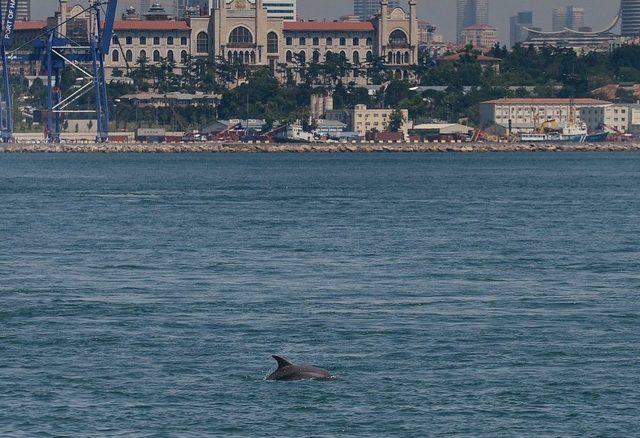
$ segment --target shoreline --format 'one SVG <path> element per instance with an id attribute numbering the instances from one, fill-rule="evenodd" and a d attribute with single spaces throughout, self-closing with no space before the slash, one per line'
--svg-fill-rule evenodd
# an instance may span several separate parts
<path id="1" fill-rule="evenodd" d="M 215 142 L 150 144 L 133 142 L 129 143 L 65 143 L 59 144 L 35 143 L 16 143 L 0 145 L 0 153 L 137 153 L 141 154 L 148 153 L 170 154 L 177 153 L 421 153 L 438 153 L 449 152 L 472 153 L 507 152 L 619 152 L 640 151 L 640 142 L 575 144 L 575 143 L 548 144 L 516 143 L 354 143 L 304 144 L 288 143 L 280 144 L 252 143 L 221 143 Z"/>

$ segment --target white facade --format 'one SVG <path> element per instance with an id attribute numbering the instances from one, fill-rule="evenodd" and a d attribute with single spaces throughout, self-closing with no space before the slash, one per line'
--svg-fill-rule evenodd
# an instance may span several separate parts
<path id="1" fill-rule="evenodd" d="M 530 132 L 546 121 L 554 121 L 559 125 L 566 125 L 571 121 L 576 122 L 583 121 L 591 131 L 601 128 L 605 115 L 605 109 L 613 104 L 609 102 L 595 99 L 557 99 L 535 98 L 508 98 L 484 102 L 480 104 L 480 117 L 482 126 L 498 125 L 508 129 L 510 125 L 513 133 Z"/>
<path id="2" fill-rule="evenodd" d="M 267 11 L 267 18 L 278 18 L 282 19 L 286 21 L 297 21 L 297 0 L 264 0 L 263 6 Z"/>

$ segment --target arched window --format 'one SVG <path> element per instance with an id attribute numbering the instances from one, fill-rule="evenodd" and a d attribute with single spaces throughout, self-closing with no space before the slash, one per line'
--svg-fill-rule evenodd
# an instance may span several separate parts
<path id="1" fill-rule="evenodd" d="M 155 62 L 159 62 L 161 57 L 160 56 L 160 52 L 158 50 L 154 50 L 153 55 L 153 61 Z"/>
<path id="2" fill-rule="evenodd" d="M 357 51 L 353 53 L 353 64 L 357 65 L 360 64 L 360 55 Z"/>
<path id="3" fill-rule="evenodd" d="M 392 45 L 405 45 L 408 43 L 408 39 L 406 33 L 403 31 L 398 29 L 393 31 L 390 35 L 389 39 L 389 43 Z"/>
<path id="4" fill-rule="evenodd" d="M 185 64 L 185 62 L 186 64 L 188 59 L 188 55 L 187 51 L 183 50 L 182 52 L 181 50 L 181 63 Z"/>
<path id="5" fill-rule="evenodd" d="M 251 33 L 247 28 L 242 26 L 237 26 L 239 27 L 234 28 L 231 33 L 229 39 L 229 44 L 248 44 L 253 43 L 253 37 Z"/>
<path id="6" fill-rule="evenodd" d="M 198 34 L 196 38 L 196 52 L 199 53 L 208 53 L 209 51 L 209 41 L 208 36 L 206 32 L 203 31 L 199 33 Z"/>
<path id="7" fill-rule="evenodd" d="M 399 52 L 397 52 L 395 56 L 395 63 L 397 64 L 401 64 L 402 62 L 402 54 Z"/>
<path id="8" fill-rule="evenodd" d="M 249 64 L 250 62 L 250 55 L 248 51 L 245 51 L 244 56 L 244 62 L 245 64 Z"/>
<path id="9" fill-rule="evenodd" d="M 387 58 L 388 64 L 393 64 L 393 54 L 394 53 L 390 52 L 388 54 L 388 60 Z"/>
<path id="10" fill-rule="evenodd" d="M 278 53 L 279 49 L 279 43 L 277 34 L 274 32 L 269 32 L 267 35 L 267 53 L 272 54 Z"/>
<path id="11" fill-rule="evenodd" d="M 316 49 L 313 53 L 313 58 L 312 58 L 314 63 L 319 63 L 320 61 L 320 52 L 317 50 Z"/>
<path id="12" fill-rule="evenodd" d="M 256 56 L 255 52 L 252 51 L 250 55 L 251 63 L 251 64 L 255 64 L 256 62 Z"/>
<path id="13" fill-rule="evenodd" d="M 112 51 L 112 62 L 116 63 L 119 62 L 119 53 L 117 49 Z"/>
<path id="14" fill-rule="evenodd" d="M 231 51 L 228 51 L 228 56 L 227 58 L 229 62 L 231 62 L 233 58 L 233 55 Z"/>
<path id="15" fill-rule="evenodd" d="M 299 62 L 302 64 L 306 63 L 306 53 L 303 51 L 302 50 L 299 54 Z"/>
<path id="16" fill-rule="evenodd" d="M 168 50 L 167 53 L 167 59 L 169 62 L 173 62 L 175 61 L 174 54 L 172 50 Z"/>
<path id="17" fill-rule="evenodd" d="M 139 59 L 146 61 L 147 61 L 147 55 L 146 50 L 141 50 L 140 52 Z"/>
<path id="18" fill-rule="evenodd" d="M 125 57 L 128 62 L 132 62 L 133 60 L 133 54 L 131 50 L 127 50 L 125 56 Z"/>
<path id="19" fill-rule="evenodd" d="M 346 59 L 346 53 L 345 51 L 341 51 L 340 54 L 340 58 L 345 59 Z"/>
<path id="20" fill-rule="evenodd" d="M 373 55 L 372 51 L 367 51 L 366 56 L 367 63 L 368 62 L 372 62 L 373 60 Z"/>
<path id="21" fill-rule="evenodd" d="M 405 52 L 404 57 L 404 62 L 405 64 L 409 64 L 410 62 L 410 56 L 409 52 Z"/>
<path id="22" fill-rule="evenodd" d="M 286 54 L 286 62 L 291 63 L 293 60 L 293 55 L 291 51 L 287 51 Z"/>

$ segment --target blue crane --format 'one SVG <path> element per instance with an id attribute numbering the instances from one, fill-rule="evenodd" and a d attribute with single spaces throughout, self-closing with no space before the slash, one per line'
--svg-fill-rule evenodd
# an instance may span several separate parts
<path id="1" fill-rule="evenodd" d="M 62 20 L 55 26 L 48 28 L 40 35 L 29 42 L 9 51 L 13 44 L 13 26 L 15 22 L 15 0 L 8 0 L 5 19 L 2 23 L 2 40 L 0 44 L 0 56 L 2 64 L 3 78 L 2 102 L 5 108 L 0 108 L 1 117 L 0 124 L 2 141 L 9 141 L 13 137 L 11 118 L 11 100 L 9 82 L 9 64 L 12 60 L 31 62 L 40 62 L 47 78 L 46 140 L 53 143 L 60 141 L 62 115 L 66 113 L 95 113 L 97 124 L 96 142 L 106 142 L 109 138 L 109 104 L 107 96 L 107 84 L 104 61 L 111 45 L 118 0 L 92 0 L 82 11 Z M 80 73 L 83 78 L 84 83 L 68 94 L 62 88 L 61 77 L 65 67 L 71 67 Z M 94 95 L 95 109 L 89 110 L 72 110 L 68 108 L 91 91 Z M 75 20 L 82 20 L 89 25 L 84 34 L 74 35 L 64 31 Z M 0 17 L 2 13 L 0 5 Z"/>

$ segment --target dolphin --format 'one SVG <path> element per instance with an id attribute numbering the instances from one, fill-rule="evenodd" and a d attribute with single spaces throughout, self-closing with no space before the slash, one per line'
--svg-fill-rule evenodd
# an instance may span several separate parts
<path id="1" fill-rule="evenodd" d="M 306 366 L 297 366 L 287 359 L 276 355 L 271 356 L 278 362 L 278 369 L 266 378 L 266 380 L 275 381 L 287 381 L 310 380 L 315 380 L 330 379 L 333 377 L 330 372 L 316 367 Z"/>

